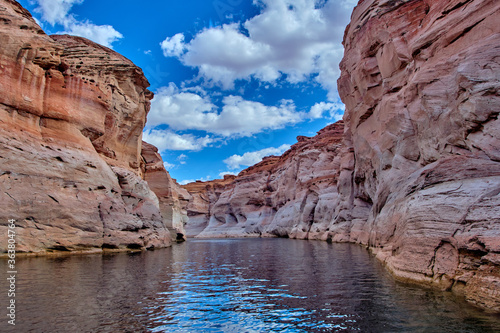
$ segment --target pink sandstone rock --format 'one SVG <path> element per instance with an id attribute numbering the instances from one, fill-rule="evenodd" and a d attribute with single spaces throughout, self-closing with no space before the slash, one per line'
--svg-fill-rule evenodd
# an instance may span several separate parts
<path id="1" fill-rule="evenodd" d="M 354 184 L 340 196 L 340 209 L 330 228 L 332 238 L 367 244 L 397 277 L 456 291 L 477 305 L 500 312 L 500 268 L 497 257 L 500 253 L 500 123 L 497 116 L 500 111 L 500 27 L 500 2 L 487 0 L 465 1 L 365 1 L 360 2 L 354 11 L 344 39 L 345 53 L 341 66 L 341 77 L 338 82 L 340 95 L 346 106 L 346 149 L 352 149 L 355 165 L 340 177 L 340 182 Z"/>
<path id="2" fill-rule="evenodd" d="M 126 58 L 109 49 L 82 38 L 67 36 L 48 37 L 34 21 L 29 13 L 15 1 L 0 0 L 0 158 L 0 251 L 5 251 L 7 243 L 7 221 L 15 218 L 17 227 L 17 250 L 21 252 L 44 253 L 57 250 L 84 251 L 100 251 L 104 249 L 147 248 L 169 246 L 171 236 L 163 221 L 158 198 L 143 179 L 144 165 L 141 154 L 142 131 L 152 96 L 142 71 Z"/>
<path id="3" fill-rule="evenodd" d="M 204 182 L 199 181 L 181 186 L 188 191 L 191 196 L 191 198 L 186 206 L 187 213 L 189 218 L 185 228 L 187 237 L 194 237 L 201 233 L 208 225 L 208 223 L 212 214 L 213 205 L 218 199 L 223 191 L 227 190 L 232 186 L 232 182 L 237 176 L 227 175 L 221 180 L 216 180 Z"/>
<path id="4" fill-rule="evenodd" d="M 181 240 L 186 234 L 184 227 L 188 220 L 188 217 L 185 208 L 191 199 L 191 195 L 174 180 L 165 169 L 163 161 L 156 147 L 143 141 L 142 144 L 142 156 L 145 162 L 144 171 L 145 179 L 151 189 L 159 199 L 161 213 L 163 220 L 163 224 L 170 230 L 173 239 Z"/>

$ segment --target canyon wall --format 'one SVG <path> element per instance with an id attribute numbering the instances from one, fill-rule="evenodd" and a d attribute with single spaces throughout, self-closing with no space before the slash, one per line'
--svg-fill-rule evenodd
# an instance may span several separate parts
<path id="1" fill-rule="evenodd" d="M 346 106 L 344 134 L 340 137 L 341 124 L 330 125 L 313 138 L 299 138 L 299 142 L 281 157 L 271 157 L 244 171 L 217 193 L 196 195 L 209 203 L 191 202 L 187 214 L 198 216 L 196 229 L 187 224 L 188 233 L 203 236 L 246 236 L 271 235 L 358 243 L 368 246 L 397 278 L 454 291 L 478 306 L 498 312 L 500 308 L 500 123 L 500 2 L 493 0 L 397 0 L 361 0 L 355 9 L 344 37 L 345 54 L 341 64 L 341 76 L 338 82 L 339 93 Z"/>
<path id="2" fill-rule="evenodd" d="M 347 240 L 369 245 L 383 262 L 400 278 L 427 283 L 464 293 L 469 300 L 480 306 L 500 311 L 500 185 L 500 56 L 500 2 L 485 0 L 449 1 L 361 1 L 353 12 L 351 24 L 347 27 L 344 39 L 345 55 L 340 66 L 342 74 L 338 82 L 340 96 L 346 105 L 346 146 L 352 150 L 353 168 L 341 175 L 351 187 L 340 199 L 337 223 L 349 225 L 350 233 L 332 231 L 334 240 Z M 364 211 L 364 216 L 352 215 L 353 211 Z"/>
<path id="3" fill-rule="evenodd" d="M 182 240 L 186 234 L 184 227 L 188 220 L 187 212 L 185 208 L 192 197 L 187 190 L 183 188 L 174 180 L 170 176 L 164 167 L 164 163 L 156 147 L 143 141 L 142 144 L 142 156 L 145 162 L 144 167 L 144 178 L 153 192 L 155 193 L 159 200 L 160 207 L 163 223 L 169 230 L 173 239 Z"/>
<path id="4" fill-rule="evenodd" d="M 205 237 L 247 237 L 270 236 L 317 239 L 325 239 L 329 237 L 328 228 L 335 212 L 334 206 L 338 200 L 338 171 L 342 162 L 340 154 L 344 129 L 344 125 L 341 121 L 323 128 L 314 138 L 301 136 L 297 138 L 298 142 L 281 156 L 271 156 L 264 158 L 262 162 L 242 171 L 238 176 L 227 176 L 222 180 L 192 183 L 184 186 L 194 198 L 187 206 L 189 221 L 186 227 L 188 236 Z"/>
<path id="5" fill-rule="evenodd" d="M 188 215 L 188 220 L 185 226 L 186 234 L 187 237 L 192 237 L 199 236 L 206 228 L 206 232 L 209 232 L 208 226 L 211 216 L 212 216 L 213 206 L 218 200 L 221 194 L 228 189 L 233 187 L 232 184 L 236 176 L 230 175 L 225 175 L 223 179 L 203 182 L 198 181 L 181 186 L 188 191 L 191 196 L 185 207 Z M 211 232 L 218 237 L 225 235 L 225 228 L 220 228 L 221 233 L 220 236 L 216 233 Z"/>
<path id="6" fill-rule="evenodd" d="M 16 221 L 17 252 L 44 253 L 54 251 L 101 251 L 105 249 L 148 248 L 168 246 L 172 240 L 160 210 L 160 202 L 145 180 L 148 176 L 148 165 L 141 154 L 142 132 L 153 94 L 146 89 L 149 85 L 141 70 L 126 58 L 107 48 L 80 37 L 64 36 L 47 36 L 35 22 L 28 11 L 12 0 L 0 0 L 0 251 L 7 251 L 7 222 L 11 219 Z"/>
<path id="7" fill-rule="evenodd" d="M 185 186 L 194 198 L 187 207 L 190 220 L 186 227 L 188 236 L 207 237 L 248 237 L 261 235 L 306 238 L 326 238 L 328 234 L 326 230 L 335 212 L 330 208 L 337 199 L 337 171 L 341 162 L 339 152 L 342 144 L 343 122 L 339 122 L 322 129 L 315 138 L 298 137 L 298 142 L 280 157 L 274 156 L 267 157 L 261 162 L 241 172 L 237 177 L 228 176 L 222 181 L 189 184 Z"/>

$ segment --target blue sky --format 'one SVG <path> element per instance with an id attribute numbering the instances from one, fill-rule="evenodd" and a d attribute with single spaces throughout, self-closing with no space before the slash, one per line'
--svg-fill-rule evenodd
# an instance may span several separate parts
<path id="1" fill-rule="evenodd" d="M 144 134 L 144 140 L 156 145 L 160 150 L 167 169 L 180 183 L 220 178 L 227 173 L 236 173 L 270 155 L 279 155 L 295 143 L 298 135 L 312 136 L 323 127 L 341 118 L 344 108 L 338 96 L 336 82 L 339 75 L 338 65 L 343 53 L 341 41 L 356 0 L 185 0 L 137 1 L 123 0 L 119 2 L 108 0 L 24 0 L 19 2 L 29 10 L 48 34 L 65 33 L 86 37 L 111 48 L 127 57 L 142 68 L 151 85 L 150 90 L 155 93 Z"/>

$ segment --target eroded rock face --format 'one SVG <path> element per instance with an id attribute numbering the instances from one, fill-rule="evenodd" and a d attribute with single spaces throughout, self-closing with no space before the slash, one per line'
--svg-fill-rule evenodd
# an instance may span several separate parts
<path id="1" fill-rule="evenodd" d="M 232 188 L 233 181 L 237 176 L 227 175 L 221 180 L 216 180 L 204 182 L 199 181 L 182 186 L 184 188 L 188 191 L 191 196 L 191 198 L 186 206 L 188 217 L 188 222 L 185 227 L 187 237 L 195 237 L 204 231 L 207 227 L 213 212 L 213 207 L 223 192 Z"/>
<path id="2" fill-rule="evenodd" d="M 236 177 L 227 175 L 225 179 L 205 183 L 199 182 L 186 185 L 185 188 L 194 196 L 188 207 L 189 222 L 186 227 L 189 236 L 205 237 L 282 236 L 297 238 L 319 238 L 326 239 L 328 235 L 327 228 L 333 216 L 334 211 L 331 207 L 338 197 L 337 184 L 337 171 L 341 165 L 340 150 L 344 123 L 339 122 L 322 129 L 315 138 L 299 137 L 297 143 L 281 157 L 273 156 L 268 157 L 258 164 L 243 171 Z"/>
<path id="3" fill-rule="evenodd" d="M 53 250 L 100 250 L 104 248 L 139 248 L 162 247 L 170 244 L 170 235 L 163 223 L 158 200 L 142 177 L 141 137 L 152 94 L 147 90 L 148 84 L 140 69 L 115 52 L 83 38 L 66 36 L 48 37 L 34 21 L 29 13 L 15 1 L 1 0 L 0 5 L 0 146 L 0 250 L 6 251 L 7 220 L 15 218 L 17 227 L 17 251 L 42 253 Z"/>
<path id="4" fill-rule="evenodd" d="M 100 126 L 104 125 L 104 131 L 100 132 L 92 128 L 83 129 L 83 134 L 89 138 L 98 153 L 105 159 L 108 164 L 120 166 L 137 172 L 140 170 L 142 133 L 150 107 L 150 101 L 154 95 L 147 88 L 149 84 L 142 71 L 129 60 L 117 53 L 105 47 L 84 38 L 65 35 L 53 35 L 52 38 L 64 46 L 62 57 L 63 64 L 70 67 L 63 73 L 67 79 L 66 85 L 69 89 L 82 90 L 82 85 L 97 89 L 97 95 L 93 95 L 90 104 L 84 103 L 78 105 L 82 113 L 91 114 L 91 110 L 85 109 L 104 103 L 104 112 L 99 112 L 102 118 L 98 119 Z"/>
<path id="5" fill-rule="evenodd" d="M 464 293 L 469 300 L 481 306 L 500 311 L 500 153 L 500 56 L 500 3 L 496 1 L 366 1 L 359 2 L 344 37 L 345 53 L 341 66 L 342 74 L 339 80 L 339 92 L 346 106 L 346 146 L 352 150 L 355 162 L 351 171 L 341 176 L 341 182 L 353 184 L 341 197 L 340 207 L 343 211 L 332 226 L 332 237 L 368 244 L 396 275 L 402 278 L 436 285 Z M 337 232 L 335 223 L 343 224 L 349 224 L 348 235 L 344 229 Z M 355 211 L 364 211 L 366 216 L 359 216 Z"/>
<path id="6" fill-rule="evenodd" d="M 194 237 L 198 235 L 206 229 L 210 220 L 213 210 L 213 206 L 218 200 L 220 196 L 223 192 L 232 188 L 233 181 L 237 176 L 227 175 L 223 179 L 204 182 L 200 181 L 181 186 L 188 191 L 191 196 L 191 198 L 186 207 L 189 219 L 185 227 L 187 237 Z"/>

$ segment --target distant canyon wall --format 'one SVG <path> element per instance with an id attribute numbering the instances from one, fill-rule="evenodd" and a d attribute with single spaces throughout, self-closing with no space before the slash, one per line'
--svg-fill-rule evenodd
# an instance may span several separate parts
<path id="1" fill-rule="evenodd" d="M 187 212 L 185 208 L 191 199 L 189 192 L 183 188 L 173 179 L 165 168 L 164 163 L 158 150 L 155 146 L 143 141 L 141 154 L 145 162 L 143 171 L 144 177 L 148 184 L 151 190 L 155 193 L 159 200 L 160 207 L 163 223 L 169 230 L 173 239 L 182 240 L 186 233 L 184 227 L 188 220 Z"/>
<path id="2" fill-rule="evenodd" d="M 233 237 L 270 235 L 300 238 L 328 238 L 327 228 L 333 218 L 334 213 L 332 209 L 338 200 L 337 180 L 341 159 L 340 153 L 344 128 L 342 121 L 322 129 L 315 138 L 299 137 L 299 141 L 281 156 L 269 156 L 261 162 L 243 171 L 237 176 L 226 176 L 224 180 L 192 183 L 184 186 L 194 198 L 187 206 L 189 221 L 186 227 L 188 236 L 209 237 Z"/>
<path id="3" fill-rule="evenodd" d="M 5 252 L 7 244 L 7 223 L 10 218 L 16 221 L 17 252 L 47 253 L 53 251 L 100 251 L 104 249 L 134 249 L 170 246 L 171 235 L 162 212 L 166 193 L 156 195 L 146 180 L 158 171 L 150 157 L 152 147 L 142 145 L 142 133 L 153 94 L 147 89 L 149 85 L 140 68 L 114 51 L 83 38 L 70 36 L 47 36 L 35 22 L 28 11 L 12 0 L 0 0 L 0 250 Z M 169 184 L 172 193 L 176 184 Z"/>
<path id="4" fill-rule="evenodd" d="M 188 206 L 189 221 L 186 233 L 199 237 L 252 236 L 269 235 L 359 243 L 368 246 L 397 278 L 456 291 L 477 306 L 500 312 L 500 167 L 500 24 L 500 2 L 493 0 L 410 0 L 388 1 L 365 0 L 358 3 L 344 37 L 345 52 L 337 88 L 346 107 L 344 122 L 329 126 L 312 138 L 299 137 L 299 142 L 281 157 L 271 157 L 219 185 L 215 182 L 185 186 L 194 197 Z"/>

